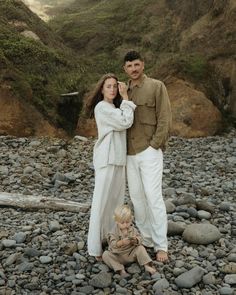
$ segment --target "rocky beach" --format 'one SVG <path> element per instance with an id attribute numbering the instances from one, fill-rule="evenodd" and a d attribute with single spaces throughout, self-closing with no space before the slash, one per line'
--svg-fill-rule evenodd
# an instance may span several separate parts
<path id="1" fill-rule="evenodd" d="M 151 276 L 135 263 L 126 267 L 131 277 L 123 278 L 113 272 L 104 264 L 87 255 L 86 244 L 89 216 L 90 211 L 71 212 L 46 209 L 27 209 L 0 206 L 0 295 L 38 295 L 127 294 L 208 295 L 217 294 L 226 295 L 235 294 L 236 280 L 236 129 L 232 130 L 226 134 L 219 136 L 190 139 L 171 137 L 164 158 L 163 193 L 168 214 L 169 262 L 165 264 L 154 262 L 158 272 Z M 91 203 L 94 181 L 94 172 L 92 162 L 92 154 L 94 139 L 77 136 L 70 140 L 42 138 L 20 138 L 9 136 L 0 136 L 0 194 L 4 193 L 49 197 L 82 203 Z M 153 249 L 148 249 L 150 256 L 154 258 Z M 127 190 L 126 202 L 130 204 Z"/>

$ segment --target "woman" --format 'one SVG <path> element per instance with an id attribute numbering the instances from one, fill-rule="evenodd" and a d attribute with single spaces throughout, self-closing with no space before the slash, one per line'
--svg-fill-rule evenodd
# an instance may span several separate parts
<path id="1" fill-rule="evenodd" d="M 105 74 L 98 82 L 94 90 L 88 99 L 87 108 L 87 113 L 91 117 L 95 117 L 98 131 L 98 139 L 94 147 L 93 161 L 95 170 L 95 186 L 93 196 L 90 219 L 88 237 L 88 251 L 91 256 L 95 256 L 96 260 L 101 260 L 102 254 L 102 241 L 111 230 L 114 225 L 113 213 L 116 207 L 123 204 L 125 191 L 125 176 L 126 154 L 126 129 L 132 125 L 133 121 L 133 114 L 136 106 L 133 102 L 128 101 L 127 88 L 125 83 L 118 82 L 117 77 L 113 74 Z"/>

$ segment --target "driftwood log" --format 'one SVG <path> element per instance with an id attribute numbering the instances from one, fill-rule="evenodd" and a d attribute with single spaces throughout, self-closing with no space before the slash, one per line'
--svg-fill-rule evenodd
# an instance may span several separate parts
<path id="1" fill-rule="evenodd" d="M 58 211 L 82 212 L 87 212 L 89 209 L 91 204 L 87 203 L 81 203 L 64 199 L 50 197 L 40 196 L 28 195 L 16 194 L 12 193 L 0 192 L 0 206 L 11 207 L 16 207 L 21 208 L 25 210 L 40 209 L 48 209 Z"/>

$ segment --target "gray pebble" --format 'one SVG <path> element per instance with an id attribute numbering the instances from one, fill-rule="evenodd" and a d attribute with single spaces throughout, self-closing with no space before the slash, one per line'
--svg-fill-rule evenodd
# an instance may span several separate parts
<path id="1" fill-rule="evenodd" d="M 52 260 L 53 259 L 49 256 L 40 256 L 39 259 L 42 264 L 47 264 L 51 262 Z"/>
<path id="2" fill-rule="evenodd" d="M 236 250 L 236 212 L 235 201 L 236 173 L 232 158 L 236 157 L 236 130 L 223 136 L 188 139 L 171 137 L 164 158 L 163 192 L 168 213 L 168 224 L 169 262 L 165 264 L 155 261 L 155 252 L 153 248 L 146 248 L 158 272 L 151 277 L 136 262 L 125 267 L 130 271 L 129 279 L 122 278 L 102 262 L 98 263 L 87 252 L 86 243 L 90 211 L 74 213 L 66 211 L 40 210 L 27 211 L 15 208 L 2 207 L 0 217 L 0 252 L 2 268 L 0 272 L 1 288 L 0 292 L 11 293 L 35 295 L 51 295 L 67 294 L 74 295 L 95 294 L 99 295 L 110 294 L 146 295 L 150 294 L 177 295 L 181 292 L 185 295 L 210 295 L 221 292 L 233 292 L 236 281 L 234 269 Z M 95 140 L 70 140 L 38 138 L 17 138 L 9 136 L 0 136 L 0 191 L 30 195 L 39 195 L 91 203 L 94 185 L 94 168 L 92 164 L 92 151 Z M 204 272 L 199 282 L 189 280 L 187 274 L 196 267 L 200 267 Z M 184 231 L 193 224 L 201 224 L 201 232 L 193 226 L 192 230 L 193 240 L 187 240 L 183 238 Z M 219 239 L 208 241 L 212 231 L 203 231 L 209 226 L 215 226 L 221 234 Z M 192 287 L 179 287 L 174 281 L 181 276 L 185 276 L 184 284 L 191 282 Z M 154 284 L 168 281 L 168 288 L 153 290 Z M 14 240 L 14 246 L 5 247 L 3 240 Z M 45 264 L 41 262 L 42 256 L 49 257 L 50 262 Z M 203 215 L 198 215 L 203 210 L 212 216 L 208 219 Z M 131 204 L 127 191 L 124 201 Z M 99 275 L 106 280 L 98 284 Z M 205 243 L 200 243 L 203 235 Z M 92 287 L 91 280 L 97 285 Z M 198 243 L 193 243 L 196 237 Z"/>
<path id="3" fill-rule="evenodd" d="M 186 272 L 177 277 L 175 280 L 176 285 L 181 288 L 191 288 L 196 284 L 201 281 L 202 278 L 204 274 L 204 269 L 198 266 L 197 266 Z"/>
<path id="4" fill-rule="evenodd" d="M 93 277 L 90 281 L 90 285 L 94 286 L 92 287 L 105 288 L 110 286 L 112 282 L 111 278 L 111 274 L 106 272 L 101 272 L 98 274 L 93 276 Z"/>
<path id="5" fill-rule="evenodd" d="M 208 212 L 203 210 L 199 210 L 198 213 L 198 218 L 201 219 L 206 219 L 207 220 L 211 218 L 211 213 Z"/>
<path id="6" fill-rule="evenodd" d="M 2 245 L 6 248 L 11 248 L 16 246 L 16 241 L 15 240 L 5 239 L 1 241 Z"/>
<path id="7" fill-rule="evenodd" d="M 221 235 L 219 231 L 214 225 L 210 224 L 192 224 L 188 226 L 187 227 L 183 233 L 183 236 L 184 240 L 190 243 L 203 244 L 209 244 L 220 239 Z"/>
<path id="8" fill-rule="evenodd" d="M 224 279 L 225 283 L 229 284 L 230 285 L 235 285 L 236 283 L 236 274 L 229 274 L 227 275 L 226 275 Z"/>
<path id="9" fill-rule="evenodd" d="M 16 233 L 13 237 L 13 238 L 16 242 L 17 244 L 24 243 L 26 239 L 26 233 L 24 232 L 20 232 Z"/>
<path id="10" fill-rule="evenodd" d="M 234 290 L 231 288 L 227 287 L 223 287 L 219 289 L 219 293 L 222 295 L 233 295 L 234 294 Z"/>
<path id="11" fill-rule="evenodd" d="M 161 291 L 167 289 L 169 286 L 169 282 L 164 278 L 159 280 L 153 285 L 153 289 L 156 293 L 156 291 Z"/>

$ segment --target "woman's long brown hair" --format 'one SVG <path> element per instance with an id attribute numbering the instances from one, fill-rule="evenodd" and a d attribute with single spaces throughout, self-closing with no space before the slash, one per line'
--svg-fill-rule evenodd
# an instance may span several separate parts
<path id="1" fill-rule="evenodd" d="M 99 102 L 103 100 L 103 98 L 102 89 L 104 84 L 107 79 L 112 78 L 116 80 L 118 83 L 118 78 L 112 73 L 107 73 L 100 78 L 95 87 L 88 95 L 85 99 L 85 114 L 87 117 L 92 118 L 94 117 L 94 111 L 95 107 Z M 118 91 L 116 96 L 113 101 L 113 102 L 117 109 L 118 107 L 119 109 L 122 99 L 120 95 L 119 91 Z"/>

